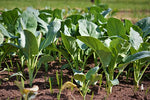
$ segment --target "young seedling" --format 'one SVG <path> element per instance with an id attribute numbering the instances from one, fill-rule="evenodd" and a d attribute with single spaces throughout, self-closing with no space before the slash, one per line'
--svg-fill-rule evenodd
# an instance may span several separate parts
<path id="1" fill-rule="evenodd" d="M 49 80 L 50 92 L 53 93 L 52 85 L 51 78 L 49 76 Z"/>
<path id="2" fill-rule="evenodd" d="M 136 87 L 137 88 L 139 88 L 139 83 L 141 79 L 144 74 L 144 73 L 150 64 L 149 58 L 150 56 L 150 51 L 143 51 L 136 53 L 132 55 L 127 56 L 124 60 L 125 63 L 133 62 L 134 74 L 134 79 Z M 144 69 L 142 69 L 144 65 L 145 65 Z M 143 66 L 143 62 L 145 62 L 144 64 Z"/>
<path id="3" fill-rule="evenodd" d="M 99 69 L 98 65 L 97 67 L 92 68 L 85 74 L 81 72 L 75 72 L 74 74 L 74 78 L 78 85 L 79 84 L 81 87 L 80 86 L 81 94 L 82 95 L 84 100 L 86 100 L 86 96 L 88 92 L 89 93 L 91 90 L 89 88 L 90 85 L 95 85 L 96 84 L 98 80 L 102 80 L 102 75 L 101 74 L 97 74 L 97 73 Z"/>
<path id="4" fill-rule="evenodd" d="M 56 71 L 56 79 L 57 79 L 58 88 L 59 88 L 59 93 L 57 94 L 57 99 L 60 100 L 60 96 L 61 96 L 61 87 L 63 82 L 62 82 L 62 72 L 61 72 L 61 75 L 59 79 L 59 74 L 58 74 L 58 70 Z M 59 80 L 60 79 L 60 80 Z"/>

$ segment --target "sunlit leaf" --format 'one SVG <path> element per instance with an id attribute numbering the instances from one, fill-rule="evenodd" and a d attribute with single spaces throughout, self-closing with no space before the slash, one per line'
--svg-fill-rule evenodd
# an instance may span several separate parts
<path id="1" fill-rule="evenodd" d="M 4 37 L 2 33 L 0 31 L 0 45 L 3 43 L 4 39 Z"/>
<path id="2" fill-rule="evenodd" d="M 100 58 L 101 62 L 102 62 L 103 66 L 107 67 L 109 64 L 111 60 L 111 52 L 108 47 L 107 47 L 99 40 L 95 38 L 87 36 L 78 36 L 77 38 L 81 41 L 85 43 L 85 44 L 91 48 L 97 53 Z"/>
<path id="3" fill-rule="evenodd" d="M 127 57 L 122 60 L 126 63 L 134 61 L 148 57 L 150 57 L 150 51 L 143 51 L 136 53 Z"/>
<path id="4" fill-rule="evenodd" d="M 91 36 L 97 38 L 101 37 L 101 35 L 100 30 L 99 30 L 97 25 L 92 22 L 85 20 L 80 20 L 78 21 L 79 25 L 79 32 L 81 36 Z"/>
<path id="5" fill-rule="evenodd" d="M 143 44 L 143 40 L 139 33 L 132 28 L 130 28 L 130 37 L 129 35 L 131 45 L 137 50 L 138 50 L 141 44 L 142 42 Z"/>

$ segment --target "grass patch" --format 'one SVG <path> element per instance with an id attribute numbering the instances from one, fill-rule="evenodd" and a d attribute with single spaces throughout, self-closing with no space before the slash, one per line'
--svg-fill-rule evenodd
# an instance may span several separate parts
<path id="1" fill-rule="evenodd" d="M 15 7 L 20 8 L 25 9 L 25 8 L 30 6 L 38 9 L 42 9 L 46 7 L 57 8 L 68 8 L 66 7 L 75 8 L 84 8 L 92 5 L 93 4 L 89 1 L 83 0 L 79 1 L 81 0 L 0 0 L 0 9 L 6 9 L 4 8 L 10 9 L 17 8 Z"/>
<path id="2" fill-rule="evenodd" d="M 103 4 L 104 3 L 105 3 L 109 5 L 109 7 L 114 8 L 112 9 L 126 10 L 150 10 L 149 4 L 150 6 L 150 1 L 148 0 L 101 0 Z"/>

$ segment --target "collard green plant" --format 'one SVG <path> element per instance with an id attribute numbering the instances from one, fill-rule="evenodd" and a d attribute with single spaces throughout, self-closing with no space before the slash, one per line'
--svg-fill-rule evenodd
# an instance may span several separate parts
<path id="1" fill-rule="evenodd" d="M 18 18 L 21 13 L 21 10 L 17 8 L 14 8 L 16 9 L 5 11 L 1 14 L 3 15 L 1 15 L 3 20 L 1 21 L 5 24 L 3 25 L 7 25 L 6 26 L 7 31 L 11 33 L 11 35 L 15 36 L 16 34 L 16 25 Z"/>
<path id="2" fill-rule="evenodd" d="M 119 84 L 119 82 L 117 78 L 118 78 L 121 72 L 125 69 L 128 64 L 129 63 L 125 63 L 125 64 L 119 59 L 123 59 L 122 55 L 125 55 L 126 53 L 127 52 L 123 50 L 124 46 L 124 42 L 125 42 L 123 39 L 119 38 L 112 40 L 109 44 L 108 42 L 108 46 L 105 46 L 104 43 L 103 43 L 99 40 L 95 38 L 87 36 L 79 36 L 78 39 L 85 43 L 88 46 L 94 50 L 100 58 L 101 64 L 102 62 L 102 67 L 103 69 L 105 74 L 108 87 L 108 92 L 110 93 L 112 92 L 112 88 L 114 84 L 115 85 Z M 114 73 L 116 69 L 119 69 L 119 72 L 117 76 L 114 76 Z"/>
<path id="3" fill-rule="evenodd" d="M 97 74 L 98 67 L 93 68 L 84 75 L 84 68 L 89 57 L 93 54 L 95 62 L 98 55 L 102 65 L 99 67 L 102 67 L 105 74 L 107 84 L 108 88 L 108 92 L 111 93 L 113 85 L 119 84 L 118 78 L 122 71 L 127 67 L 129 63 L 133 63 L 134 74 L 134 78 L 136 86 L 138 87 L 141 79 L 146 69 L 148 68 L 150 60 L 149 61 L 150 55 L 150 43 L 149 45 L 150 37 L 149 38 L 150 30 L 150 17 L 145 18 L 139 21 L 134 25 L 128 20 L 121 21 L 115 18 L 110 18 L 106 19 L 107 15 L 111 13 L 111 9 L 106 5 L 101 4 L 100 0 L 96 0 L 94 6 L 89 7 L 83 11 L 84 10 L 72 9 L 68 9 L 68 13 L 63 9 L 51 9 L 37 10 L 30 7 L 24 11 L 17 8 L 11 10 L 7 10 L 3 11 L 0 15 L 0 63 L 9 58 L 6 57 L 12 58 L 15 54 L 21 61 L 21 66 L 27 65 L 29 73 L 30 86 L 32 86 L 32 83 L 36 76 L 36 75 L 42 64 L 46 65 L 48 61 L 54 60 L 52 56 L 49 55 L 53 54 L 55 57 L 59 57 L 59 61 L 61 61 L 61 54 L 67 60 L 69 64 L 67 64 L 61 68 L 71 67 L 74 74 L 74 78 L 81 87 L 82 94 L 84 99 L 89 89 L 89 85 L 93 84 L 102 76 Z M 75 85 L 67 82 L 64 86 L 69 85 Z M 114 74 L 115 70 L 118 70 L 118 74 Z M 6 63 L 8 70 L 10 70 L 8 64 Z M 45 71 L 48 71 L 48 66 L 47 66 Z M 60 80 L 57 78 L 58 82 Z"/>
<path id="4" fill-rule="evenodd" d="M 134 79 L 136 87 L 139 88 L 139 84 L 141 83 L 139 83 L 144 73 L 150 64 L 150 59 L 149 61 L 150 55 L 150 51 L 140 51 L 142 52 L 138 52 L 132 55 L 130 55 L 124 59 L 124 61 L 125 63 L 134 62 L 133 64 L 134 72 Z"/>
<path id="5" fill-rule="evenodd" d="M 150 32 L 150 26 L 149 28 L 150 24 L 150 17 L 146 17 L 148 18 L 144 18 L 137 22 L 135 25 L 139 26 L 142 30 L 143 32 L 143 36 L 142 37 L 144 38 L 148 36 L 149 36 Z"/>
<path id="6" fill-rule="evenodd" d="M 79 70 L 79 68 L 80 66 L 82 71 L 83 71 L 85 66 L 86 66 L 87 59 L 91 56 L 92 52 L 92 51 L 89 50 L 89 52 L 88 52 L 88 48 L 84 43 L 77 39 L 71 36 L 67 36 L 62 33 L 61 36 L 63 43 L 63 44 L 65 47 L 65 48 L 70 56 L 71 56 L 72 64 L 69 60 L 69 63 L 71 67 L 72 71 L 74 69 Z"/>
<path id="7" fill-rule="evenodd" d="M 98 65 L 97 67 L 92 68 L 85 74 L 81 72 L 75 71 L 74 69 L 75 74 L 74 72 L 74 80 L 77 81 L 75 82 L 81 86 L 80 88 L 79 88 L 82 94 L 84 100 L 86 100 L 86 97 L 87 93 L 91 92 L 90 91 L 89 86 L 91 85 L 95 85 L 96 84 L 98 80 L 102 80 L 102 75 L 101 74 L 97 74 L 97 73 L 99 69 Z"/>
<path id="8" fill-rule="evenodd" d="M 40 66 L 43 62 L 51 61 L 53 60 L 51 56 L 49 56 L 42 54 L 43 49 L 44 49 L 52 43 L 54 42 L 58 31 L 59 31 L 60 27 L 61 24 L 59 20 L 56 20 L 52 21 L 48 27 L 48 32 L 46 34 L 46 38 L 42 39 L 42 42 L 41 40 L 42 36 L 40 32 L 36 31 L 37 29 L 37 20 L 35 16 L 30 12 L 28 11 L 24 11 L 26 12 L 23 12 L 20 22 L 19 28 L 18 28 L 21 35 L 19 43 L 21 50 L 22 51 L 24 55 L 27 60 L 27 64 L 29 72 L 30 87 L 31 85 L 32 87 L 32 83 L 36 75 L 38 70 L 39 70 Z M 43 56 L 39 59 L 39 63 L 38 60 L 38 59 L 40 55 Z M 34 71 L 36 72 L 34 75 Z M 46 58 L 49 57 L 49 59 Z M 33 19 L 35 20 L 32 20 Z M 33 27 L 30 27 L 31 26 Z"/>
<path id="9" fill-rule="evenodd" d="M 141 29 L 140 29 L 136 26 L 134 26 L 130 27 L 129 32 L 129 41 L 131 45 L 130 50 L 131 51 L 127 54 L 129 55 L 125 57 L 123 61 L 126 63 L 133 63 L 134 75 L 134 79 L 136 87 L 139 88 L 139 84 L 141 83 L 139 83 L 145 71 L 149 65 L 149 52 L 148 52 L 150 49 L 150 44 L 148 43 L 146 43 L 144 34 L 148 34 L 144 32 L 142 28 L 144 28 L 144 26 L 147 30 L 149 28 L 146 28 L 149 22 L 146 22 L 147 19 L 144 19 L 142 20 L 138 22 L 137 21 L 137 25 L 139 25 Z M 143 20 L 143 25 L 142 23 Z M 141 25 L 143 26 L 140 26 Z M 141 30 L 142 29 L 142 32 Z"/>

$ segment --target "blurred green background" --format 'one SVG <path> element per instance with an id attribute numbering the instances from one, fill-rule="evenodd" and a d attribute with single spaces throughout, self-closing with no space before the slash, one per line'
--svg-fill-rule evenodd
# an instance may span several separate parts
<path id="1" fill-rule="evenodd" d="M 58 8 L 64 8 L 66 9 L 67 7 L 74 8 L 79 8 L 83 9 L 89 6 L 91 6 L 94 4 L 90 2 L 92 1 L 90 0 L 0 0 L 0 8 L 1 10 L 6 9 L 20 8 L 24 9 L 29 6 L 38 9 L 44 9 L 45 7 Z M 145 17 L 150 16 L 150 0 L 101 0 L 101 3 L 107 4 L 108 6 L 114 10 L 118 10 L 119 11 L 115 16 L 119 18 L 126 18 L 134 20 L 138 20 Z"/>
<path id="2" fill-rule="evenodd" d="M 21 8 L 25 8 L 29 6 L 31 6 L 35 8 L 43 8 L 47 6 L 49 7 L 56 8 L 65 8 L 69 6 L 71 8 L 77 7 L 78 8 L 84 8 L 93 4 L 89 1 L 91 0 L 0 0 L 0 9 L 2 9 L 6 8 L 11 9 L 15 7 Z M 123 9 L 140 10 L 150 10 L 150 0 L 101 0 L 101 2 L 110 5 L 108 6 L 114 9 L 115 8 L 125 10 Z"/>

